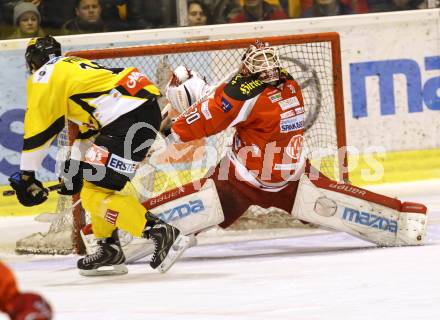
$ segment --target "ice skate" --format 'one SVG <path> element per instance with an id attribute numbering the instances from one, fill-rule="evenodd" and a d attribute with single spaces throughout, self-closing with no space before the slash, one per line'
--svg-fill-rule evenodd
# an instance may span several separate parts
<path id="1" fill-rule="evenodd" d="M 155 249 L 150 264 L 153 269 L 157 269 L 162 273 L 166 272 L 193 242 L 192 238 L 190 236 L 186 236 L 180 233 L 180 230 L 166 223 L 151 213 L 147 213 L 147 224 L 143 234 L 145 238 L 152 239 L 154 243 Z"/>
<path id="2" fill-rule="evenodd" d="M 79 260 L 77 264 L 80 274 L 84 276 L 91 276 L 114 275 L 126 274 L 128 270 L 125 264 L 125 257 L 117 237 L 117 233 L 115 231 L 113 236 L 109 238 L 98 240 L 96 250 L 93 254 L 89 254 Z"/>

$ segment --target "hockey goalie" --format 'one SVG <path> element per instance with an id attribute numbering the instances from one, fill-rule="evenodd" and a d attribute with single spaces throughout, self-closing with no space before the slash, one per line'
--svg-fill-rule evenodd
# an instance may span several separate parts
<path id="1" fill-rule="evenodd" d="M 168 203 L 170 209 L 185 203 L 189 208 L 183 214 L 167 217 L 186 234 L 197 232 L 218 223 L 220 227 L 226 228 L 239 218 L 252 204 L 263 208 L 276 207 L 291 213 L 297 219 L 331 229 L 344 232 L 381 246 L 419 245 L 424 243 L 426 234 L 427 210 L 423 204 L 404 202 L 365 190 L 346 183 L 338 183 L 329 179 L 311 166 L 303 151 L 305 105 L 300 86 L 282 66 L 275 48 L 266 43 L 257 42 L 249 47 L 242 59 L 240 70 L 230 79 L 213 90 L 197 73 L 182 66 L 177 68 L 167 88 L 166 95 L 173 109 L 182 113 L 170 123 L 168 140 L 174 143 L 187 142 L 216 134 L 231 127 L 235 128 L 232 146 L 218 164 L 202 180 L 169 192 L 164 196 L 148 201 L 145 205 L 150 208 Z M 212 210 L 204 210 L 204 201 L 210 201 Z M 195 211 L 188 206 L 198 199 L 199 203 Z M 160 208 L 161 214 L 173 212 Z M 197 191 L 197 185 L 202 186 L 202 190 Z M 198 211 L 206 213 L 197 215 Z M 219 207 L 213 204 L 218 201 Z"/>
<path id="2" fill-rule="evenodd" d="M 282 66 L 275 48 L 263 43 L 252 44 L 243 56 L 240 69 L 226 81 L 215 88 L 211 87 L 194 71 L 182 66 L 176 68 L 166 90 L 166 96 L 171 106 L 162 126 L 168 134 L 168 151 L 182 142 L 188 142 L 217 134 L 231 127 L 235 128 L 232 146 L 227 153 L 207 174 L 204 178 L 168 191 L 150 199 L 143 203 L 149 211 L 180 230 L 186 235 L 196 235 L 206 229 L 216 226 L 227 228 L 240 218 L 251 205 L 257 205 L 263 208 L 275 207 L 292 214 L 294 218 L 330 229 L 344 232 L 381 246 L 419 245 L 425 243 L 427 216 L 424 204 L 403 202 L 344 183 L 333 181 L 311 166 L 303 151 L 305 105 L 300 86 Z M 141 250 L 131 249 L 129 245 L 123 248 L 129 262 L 138 260 L 152 252 L 152 245 L 141 244 Z M 90 247 L 93 241 L 84 238 Z M 170 120 L 173 113 L 178 116 Z"/>

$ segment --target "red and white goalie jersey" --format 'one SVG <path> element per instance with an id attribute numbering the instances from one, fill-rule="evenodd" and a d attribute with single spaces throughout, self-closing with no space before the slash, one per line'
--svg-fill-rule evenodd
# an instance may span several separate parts
<path id="1" fill-rule="evenodd" d="M 172 127 L 172 132 L 183 142 L 189 141 L 213 135 L 231 127 L 236 127 L 232 150 L 228 155 L 242 179 L 256 187 L 270 191 L 277 191 L 281 189 L 294 177 L 296 173 L 302 166 L 306 158 L 301 155 L 304 130 L 304 102 L 300 87 L 286 71 L 282 70 L 280 79 L 276 86 L 261 81 L 256 77 L 244 77 L 239 74 L 217 88 L 213 97 L 206 99 L 189 109 L 176 120 Z"/>
<path id="2" fill-rule="evenodd" d="M 253 204 L 263 208 L 275 207 L 291 213 L 297 219 L 348 233 L 365 240 L 381 245 L 419 245 L 424 243 L 426 236 L 426 207 L 418 203 L 406 203 L 343 183 L 336 183 L 320 173 L 311 175 L 311 165 L 307 162 L 302 146 L 304 131 L 304 102 L 299 86 L 286 71 L 282 71 L 280 79 L 275 82 L 265 82 L 258 80 L 258 74 L 248 77 L 237 75 L 229 82 L 220 86 L 215 92 L 214 96 L 199 103 L 180 116 L 172 126 L 172 133 L 185 142 L 216 134 L 230 127 L 236 127 L 232 151 L 204 176 L 214 182 L 224 218 L 219 227 L 228 228 Z M 205 83 L 199 78 L 186 80 L 178 96 L 185 107 L 206 91 L 204 87 Z M 177 99 L 172 98 L 172 103 L 176 104 Z"/>

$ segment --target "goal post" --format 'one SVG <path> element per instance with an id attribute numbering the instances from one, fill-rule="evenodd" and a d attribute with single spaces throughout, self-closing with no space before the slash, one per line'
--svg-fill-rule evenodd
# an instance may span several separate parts
<path id="1" fill-rule="evenodd" d="M 145 74 L 163 91 L 169 79 L 170 71 L 182 64 L 199 73 L 210 84 L 215 84 L 240 66 L 242 57 L 247 48 L 257 40 L 268 43 L 277 48 L 282 64 L 301 86 L 304 98 L 305 110 L 305 124 L 304 149 L 312 164 L 329 177 L 338 181 L 348 181 L 346 140 L 343 99 L 340 42 L 339 34 L 333 32 L 312 34 L 290 35 L 237 39 L 215 40 L 135 46 L 129 47 L 66 52 L 66 56 L 76 56 L 93 60 L 106 67 L 113 68 L 135 67 Z M 161 148 L 161 139 L 157 139 L 150 156 L 143 162 L 132 181 L 123 191 L 135 195 L 142 202 L 163 192 L 203 177 L 212 166 L 216 165 L 230 145 L 233 132 L 229 130 L 208 138 L 185 144 L 177 145 L 173 148 Z M 253 206 L 231 228 L 241 229 L 276 228 L 294 226 L 290 213 L 275 209 L 264 209 Z M 64 219 L 66 224 L 65 229 L 74 234 L 69 238 L 79 241 L 76 236 L 85 220 L 83 213 L 73 213 L 65 210 L 63 214 L 72 215 L 71 219 Z M 75 242 L 74 249 L 81 244 Z"/>

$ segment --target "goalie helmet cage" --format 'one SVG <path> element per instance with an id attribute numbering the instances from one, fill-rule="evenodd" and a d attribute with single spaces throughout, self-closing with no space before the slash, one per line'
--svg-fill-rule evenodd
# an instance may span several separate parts
<path id="1" fill-rule="evenodd" d="M 121 68 L 134 66 L 147 75 L 163 91 L 169 79 L 171 70 L 182 64 L 204 76 L 208 84 L 216 84 L 228 74 L 238 69 L 243 55 L 250 44 L 254 44 L 256 40 L 267 42 L 278 49 L 282 64 L 301 86 L 304 98 L 306 119 L 305 124 L 306 131 L 303 149 L 314 166 L 329 177 L 339 181 L 348 181 L 345 127 L 342 84 L 340 45 L 339 35 L 333 32 L 312 34 L 276 36 L 227 40 L 214 40 L 167 44 L 149 45 L 120 48 L 103 49 L 68 52 L 66 56 L 77 56 L 95 61 L 103 66 L 111 68 Z M 141 201 L 179 185 L 201 178 L 213 164 L 221 158 L 231 141 L 232 132 L 218 134 L 203 142 L 197 141 L 189 144 L 200 148 L 191 154 L 190 158 L 177 161 L 174 166 L 179 172 L 171 172 L 168 166 L 160 162 L 167 156 L 151 156 L 138 171 L 132 184 L 133 188 L 128 187 L 128 192 L 137 196 Z M 266 210 L 253 206 L 236 224 L 238 229 L 247 228 L 268 228 L 295 225 L 284 211 L 276 210 Z M 84 221 L 82 210 L 75 210 L 72 217 L 64 221 L 78 221 L 73 227 L 69 226 L 74 234 L 78 233 L 79 221 Z M 213 162 L 211 158 L 211 149 L 217 154 Z M 205 152 L 199 152 L 201 146 L 205 146 Z"/>

